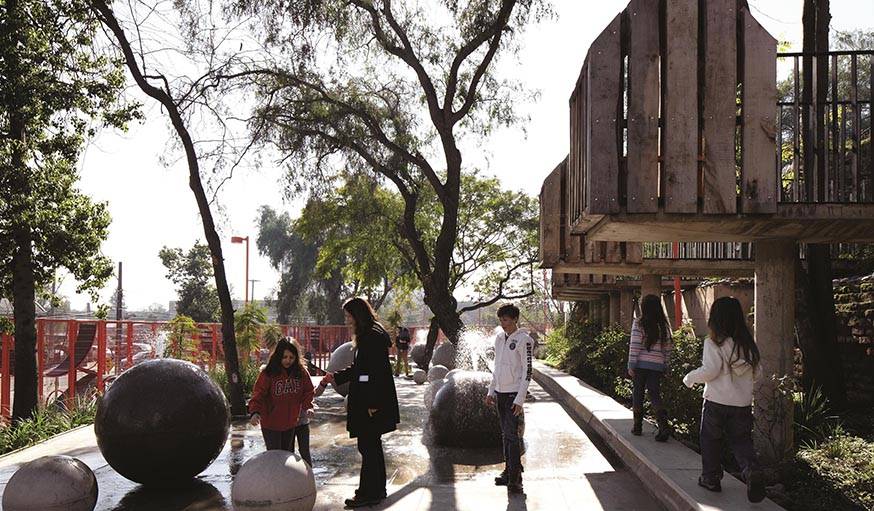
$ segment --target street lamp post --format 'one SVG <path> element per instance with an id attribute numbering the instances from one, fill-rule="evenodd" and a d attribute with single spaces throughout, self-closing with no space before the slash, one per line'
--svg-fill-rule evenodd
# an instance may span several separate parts
<path id="1" fill-rule="evenodd" d="M 244 303 L 248 305 L 248 299 L 249 295 L 248 291 L 249 277 L 249 237 L 232 236 L 231 241 L 233 243 L 241 243 L 245 242 L 246 248 L 245 271 L 245 285 L 244 283 L 245 298 Z"/>

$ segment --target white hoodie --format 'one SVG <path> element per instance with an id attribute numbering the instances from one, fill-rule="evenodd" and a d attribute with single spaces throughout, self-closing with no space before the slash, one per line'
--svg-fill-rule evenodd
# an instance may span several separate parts
<path id="1" fill-rule="evenodd" d="M 753 387 L 755 376 L 752 366 L 737 353 L 732 354 L 735 344 L 732 338 L 727 337 L 720 346 L 707 337 L 704 342 L 702 366 L 688 373 L 683 379 L 683 383 L 690 388 L 697 383 L 705 384 L 704 396 L 705 400 L 731 406 L 748 406 L 752 405 Z"/>
<path id="2" fill-rule="evenodd" d="M 495 364 L 491 383 L 488 390 L 488 396 L 495 396 L 496 392 L 507 393 L 518 393 L 513 403 L 522 406 L 525 400 L 532 375 L 533 341 L 526 331 L 518 329 L 509 335 L 503 332 L 496 335 L 495 344 Z"/>

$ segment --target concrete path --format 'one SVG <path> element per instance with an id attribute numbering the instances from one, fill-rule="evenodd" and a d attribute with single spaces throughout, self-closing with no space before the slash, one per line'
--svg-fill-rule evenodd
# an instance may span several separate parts
<path id="1" fill-rule="evenodd" d="M 555 400 L 536 384 L 532 384 L 532 400 L 526 403 L 526 440 L 528 451 L 524 459 L 526 498 L 507 496 L 505 489 L 493 486 L 493 479 L 503 467 L 498 449 L 463 449 L 435 447 L 423 438 L 423 428 L 427 427 L 422 395 L 426 386 L 418 386 L 405 379 L 397 379 L 397 387 L 401 404 L 402 424 L 399 430 L 384 437 L 390 485 L 388 499 L 373 509 L 446 511 L 451 510 L 663 510 L 631 472 L 608 459 Z M 119 476 L 108 466 L 97 448 L 92 427 L 80 428 L 39 445 L 0 458 L 0 492 L 20 464 L 47 454 L 65 454 L 78 457 L 94 470 L 100 487 L 98 510 L 150 510 L 173 511 L 231 510 L 230 489 L 233 476 L 244 461 L 265 448 L 259 430 L 241 424 L 234 426 L 228 442 L 216 461 L 197 479 L 197 483 L 189 490 L 161 491 L 144 488 Z M 341 510 L 343 499 L 351 497 L 356 487 L 360 460 L 354 440 L 349 439 L 345 429 L 343 399 L 330 390 L 316 402 L 321 406 L 312 427 L 312 446 L 318 491 L 317 510 Z"/>

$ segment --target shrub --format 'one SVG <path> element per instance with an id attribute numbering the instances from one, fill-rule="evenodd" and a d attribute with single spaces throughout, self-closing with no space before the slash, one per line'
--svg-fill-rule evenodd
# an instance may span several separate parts
<path id="1" fill-rule="evenodd" d="M 703 348 L 703 339 L 696 337 L 694 330 L 691 325 L 687 324 L 674 331 L 672 338 L 674 348 L 671 357 L 668 369 L 662 382 L 661 393 L 668 412 L 669 421 L 674 431 L 675 436 L 698 443 L 701 410 L 703 401 L 703 386 L 696 386 L 690 389 L 683 384 L 682 379 L 691 370 L 699 366 L 702 358 Z"/>
<path id="2" fill-rule="evenodd" d="M 831 435 L 823 441 L 803 447 L 797 452 L 792 473 L 789 478 L 790 484 L 787 493 L 791 501 L 785 504 L 794 511 L 805 511 L 819 509 L 829 509 L 833 511 L 874 509 L 874 443 L 844 433 L 838 425 L 833 428 Z"/>
<path id="3" fill-rule="evenodd" d="M 188 316 L 180 314 L 173 318 L 168 324 L 169 331 L 167 339 L 167 343 L 164 348 L 162 356 L 168 358 L 172 358 L 194 362 L 198 362 L 200 358 L 200 354 L 199 343 L 193 338 L 199 331 L 196 324 L 192 318 Z"/>
<path id="4" fill-rule="evenodd" d="M 249 361 L 245 361 L 241 359 L 239 367 L 243 393 L 244 397 L 250 397 L 256 381 L 260 372 L 260 365 Z M 208 371 L 209 376 L 221 388 L 225 395 L 229 399 L 229 391 L 227 375 L 223 365 L 217 365 Z"/>
<path id="5" fill-rule="evenodd" d="M 76 397 L 76 405 L 73 410 L 67 410 L 57 405 L 51 405 L 38 408 L 31 418 L 23 420 L 14 425 L 7 426 L 0 428 L 0 454 L 4 454 L 17 449 L 33 445 L 48 439 L 53 436 L 83 425 L 93 423 L 96 412 L 97 403 L 95 396 Z"/>

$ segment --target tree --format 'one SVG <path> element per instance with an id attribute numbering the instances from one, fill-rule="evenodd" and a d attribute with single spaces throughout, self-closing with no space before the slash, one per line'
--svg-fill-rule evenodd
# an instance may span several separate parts
<path id="1" fill-rule="evenodd" d="M 517 122 L 514 106 L 521 92 L 516 84 L 497 78 L 492 69 L 498 54 L 511 54 L 529 19 L 549 13 L 539 0 L 481 0 L 432 2 L 377 0 L 237 0 L 229 8 L 238 15 L 257 17 L 252 28 L 266 51 L 250 64 L 228 75 L 247 78 L 259 104 L 251 118 L 253 142 L 277 148 L 302 187 L 318 187 L 328 182 L 338 160 L 347 168 L 368 170 L 393 185 L 404 204 L 398 230 L 405 242 L 401 253 L 424 288 L 424 300 L 450 341 L 456 341 L 463 326 L 453 290 L 453 258 L 459 236 L 459 207 L 469 202 L 462 192 L 463 157 L 458 140 L 482 138 L 498 125 Z M 439 222 L 424 227 L 418 220 L 429 194 L 439 203 Z M 499 287 L 494 299 L 508 298 Z"/>
<path id="2" fill-rule="evenodd" d="M 110 219 L 105 204 L 95 203 L 76 189 L 77 176 L 76 163 L 86 141 L 101 125 L 120 128 L 137 116 L 137 105 L 123 103 L 121 93 L 125 82 L 114 54 L 95 43 L 98 23 L 82 0 L 53 1 L 8 0 L 0 4 L 0 294 L 12 296 L 15 325 L 15 366 L 16 384 L 12 415 L 14 422 L 30 417 L 37 405 L 37 385 L 35 313 L 36 289 L 50 286 L 56 270 L 64 267 L 80 282 L 79 291 L 97 292 L 112 274 L 112 264 L 99 253 L 101 244 L 106 238 Z"/>
<path id="3" fill-rule="evenodd" d="M 140 51 L 138 55 L 110 5 L 104 0 L 89 0 L 88 4 L 105 27 L 109 30 L 124 56 L 124 61 L 139 89 L 160 104 L 168 116 L 183 148 L 189 173 L 189 184 L 196 201 L 211 259 L 221 313 L 223 350 L 225 354 L 224 366 L 228 383 L 228 395 L 232 413 L 238 415 L 244 414 L 246 410 L 237 354 L 234 330 L 234 312 L 227 281 L 221 244 L 210 207 L 211 202 L 204 188 L 200 167 L 200 157 L 188 125 L 194 106 L 199 105 L 211 112 L 209 91 L 215 88 L 214 80 L 224 63 L 217 52 L 216 38 L 223 40 L 227 34 L 221 34 L 213 27 L 204 31 L 198 30 L 197 21 L 185 17 L 186 31 L 195 40 L 199 34 L 208 34 L 205 40 L 197 41 L 192 47 L 206 47 L 209 69 L 201 76 L 191 81 L 175 80 L 173 88 L 166 74 L 146 67 L 147 54 L 143 49 L 146 43 L 140 35 L 137 41 Z M 214 153 L 223 154 L 227 138 L 223 137 Z M 227 133 L 227 127 L 219 115 L 218 121 Z M 147 18 L 155 13 L 156 7 L 150 7 Z M 136 23 L 136 34 L 141 34 L 140 26 Z M 129 4 L 129 11 L 134 12 L 134 6 Z M 225 161 L 220 156 L 218 162 Z"/>
<path id="4" fill-rule="evenodd" d="M 190 317 L 196 322 L 214 322 L 220 316 L 220 307 L 218 294 L 214 285 L 213 271 L 208 247 L 200 243 L 196 243 L 186 254 L 179 248 L 173 248 L 163 247 L 159 253 L 162 263 L 168 270 L 167 276 L 177 287 L 178 299 L 176 309 L 177 314 Z"/>

